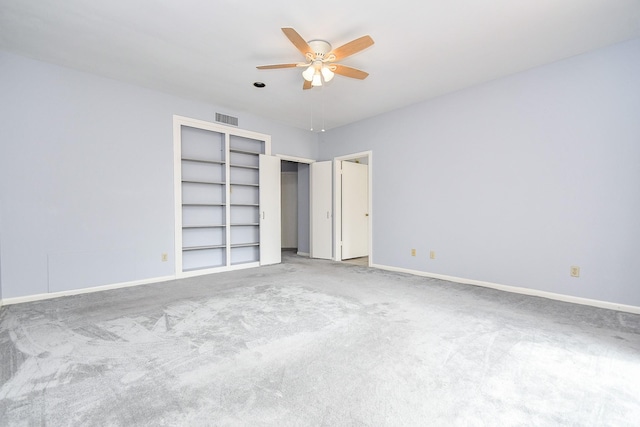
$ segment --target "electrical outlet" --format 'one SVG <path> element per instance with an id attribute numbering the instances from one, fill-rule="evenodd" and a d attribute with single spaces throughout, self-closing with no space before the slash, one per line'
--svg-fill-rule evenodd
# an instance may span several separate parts
<path id="1" fill-rule="evenodd" d="M 416 249 L 411 249 L 411 256 L 416 256 Z"/>
<path id="2" fill-rule="evenodd" d="M 430 259 L 434 259 L 436 258 L 436 254 L 435 251 L 430 251 Z"/>
<path id="3" fill-rule="evenodd" d="M 573 277 L 579 277 L 580 275 L 580 267 L 578 266 L 571 266 L 570 269 L 570 275 Z"/>
<path id="4" fill-rule="evenodd" d="M 168 260 L 168 254 L 166 253 L 162 253 L 161 257 L 161 261 L 163 262 L 167 262 Z"/>

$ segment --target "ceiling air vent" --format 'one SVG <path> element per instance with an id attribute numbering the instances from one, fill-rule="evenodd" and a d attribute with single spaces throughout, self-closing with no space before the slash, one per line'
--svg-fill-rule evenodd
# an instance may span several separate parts
<path id="1" fill-rule="evenodd" d="M 238 118 L 236 117 L 231 116 L 219 113 L 215 113 L 215 121 L 221 123 L 228 125 L 237 126 L 238 126 Z"/>

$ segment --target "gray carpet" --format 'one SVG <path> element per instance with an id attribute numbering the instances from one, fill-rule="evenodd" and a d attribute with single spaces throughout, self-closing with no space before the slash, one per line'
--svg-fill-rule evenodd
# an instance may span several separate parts
<path id="1" fill-rule="evenodd" d="M 484 426 L 508 425 L 637 426 L 640 422 L 640 316 L 355 266 L 289 256 L 279 265 L 164 283 L 3 307 L 0 316 L 0 425 L 92 426 L 231 425 L 397 426 L 401 425 Z"/>

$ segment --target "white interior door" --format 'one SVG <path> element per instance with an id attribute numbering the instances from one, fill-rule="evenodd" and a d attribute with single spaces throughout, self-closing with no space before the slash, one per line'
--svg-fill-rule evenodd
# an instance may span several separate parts
<path id="1" fill-rule="evenodd" d="M 260 264 L 264 265 L 280 263 L 281 259 L 281 170 L 280 159 L 274 156 L 260 155 L 259 162 L 259 167 L 260 227 Z"/>
<path id="2" fill-rule="evenodd" d="M 298 248 L 298 176 L 297 172 L 281 172 L 281 214 L 282 240 L 281 242 L 282 248 Z"/>
<path id="3" fill-rule="evenodd" d="M 369 251 L 368 232 L 368 165 L 356 163 L 343 160 L 342 165 L 342 243 L 342 259 L 348 259 L 367 256 Z"/>
<path id="4" fill-rule="evenodd" d="M 332 161 L 326 161 L 324 162 L 315 162 L 310 165 L 310 173 L 311 201 L 310 205 L 311 217 L 310 256 L 313 258 L 332 259 Z"/>

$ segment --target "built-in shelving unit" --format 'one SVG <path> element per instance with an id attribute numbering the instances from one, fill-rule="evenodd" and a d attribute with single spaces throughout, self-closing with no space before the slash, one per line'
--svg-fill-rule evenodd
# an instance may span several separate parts
<path id="1" fill-rule="evenodd" d="M 269 154 L 270 148 L 269 136 L 195 120 L 174 116 L 174 132 L 176 164 L 176 254 L 178 273 L 205 273 L 217 270 L 259 265 L 260 257 L 260 154 Z"/>

